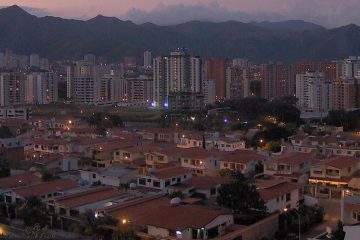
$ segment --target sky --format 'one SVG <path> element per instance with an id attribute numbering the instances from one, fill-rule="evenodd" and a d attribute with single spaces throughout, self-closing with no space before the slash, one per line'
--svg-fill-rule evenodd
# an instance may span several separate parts
<path id="1" fill-rule="evenodd" d="M 328 27 L 336 27 L 352 23 L 360 25 L 360 0 L 196 0 L 198 1 L 190 0 L 0 0 L 0 6 L 16 5 L 24 7 L 32 13 L 39 16 L 49 15 L 66 18 L 83 19 L 89 19 L 99 14 L 107 16 L 114 16 L 124 20 L 130 20 L 137 23 L 152 22 L 157 24 L 166 25 L 184 22 L 191 20 L 219 21 L 234 20 L 246 22 L 255 21 L 280 21 L 293 19 L 309 21 Z"/>

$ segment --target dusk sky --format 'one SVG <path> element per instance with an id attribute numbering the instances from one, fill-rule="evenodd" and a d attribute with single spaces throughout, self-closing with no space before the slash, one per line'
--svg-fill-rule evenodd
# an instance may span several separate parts
<path id="1" fill-rule="evenodd" d="M 264 20 L 276 21 L 292 19 L 299 19 L 314 22 L 329 27 L 335 27 L 351 23 L 360 24 L 360 0 L 251 0 L 200 0 L 196 1 L 190 0 L 82 0 L 20 0 L 16 1 L 12 0 L 1 0 L 0 5 L 4 6 L 16 4 L 25 7 L 33 8 L 31 12 L 39 16 L 50 15 L 67 18 L 84 19 L 88 19 L 100 14 L 108 16 L 115 16 L 125 20 L 130 20 L 140 23 L 148 21 L 160 24 L 170 24 L 192 20 L 198 20 L 221 21 L 228 20 L 251 21 L 266 21 Z"/>

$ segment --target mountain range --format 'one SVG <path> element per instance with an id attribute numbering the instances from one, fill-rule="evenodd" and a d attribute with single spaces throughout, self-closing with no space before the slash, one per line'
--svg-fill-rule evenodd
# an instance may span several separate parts
<path id="1" fill-rule="evenodd" d="M 20 54 L 26 54 L 37 53 L 42 56 L 52 59 L 78 59 L 88 52 L 115 61 L 126 56 L 140 56 L 144 50 L 151 50 L 155 55 L 166 54 L 173 49 L 179 47 L 187 47 L 191 54 L 207 57 L 243 57 L 258 63 L 270 61 L 276 61 L 291 62 L 301 60 L 339 59 L 351 55 L 360 55 L 360 27 L 354 24 L 332 29 L 328 29 L 312 23 L 296 20 L 281 22 L 244 23 L 233 21 L 222 22 L 218 23 L 195 21 L 169 26 L 161 26 L 150 23 L 141 24 L 137 25 L 129 21 L 122 21 L 117 18 L 99 15 L 87 21 L 64 19 L 56 17 L 36 17 L 15 5 L 0 9 L 0 51 L 9 48 Z"/>

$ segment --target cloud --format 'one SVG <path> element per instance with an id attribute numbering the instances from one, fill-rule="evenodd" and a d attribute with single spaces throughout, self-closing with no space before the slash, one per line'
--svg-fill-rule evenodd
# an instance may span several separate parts
<path id="1" fill-rule="evenodd" d="M 214 22 L 232 20 L 245 22 L 260 21 L 278 21 L 298 19 L 316 23 L 328 27 L 335 27 L 353 23 L 360 24 L 360 1 L 356 0 L 348 0 L 344 1 L 332 0 L 268 0 L 264 2 L 264 0 L 252 0 L 252 4 L 247 0 L 237 0 L 237 3 L 230 0 L 225 1 L 213 1 L 209 3 L 199 2 L 195 4 L 175 4 L 169 5 L 163 4 L 159 4 L 151 10 L 144 10 L 137 8 L 132 8 L 120 16 L 121 19 L 133 21 L 137 23 L 151 22 L 162 25 L 168 25 L 181 23 L 193 20 L 214 21 Z M 234 6 L 238 6 L 234 10 L 230 10 L 229 6 Z"/>

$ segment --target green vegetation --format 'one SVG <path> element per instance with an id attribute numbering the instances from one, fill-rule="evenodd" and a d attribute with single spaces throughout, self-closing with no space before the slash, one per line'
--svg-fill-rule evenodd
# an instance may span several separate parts
<path id="1" fill-rule="evenodd" d="M 338 127 L 343 126 L 345 132 L 346 131 L 352 131 L 360 128 L 360 110 L 355 110 L 357 111 L 352 111 L 348 112 L 344 111 L 330 111 L 328 117 L 325 118 L 324 121 L 327 125 L 337 126 Z"/>
<path id="2" fill-rule="evenodd" d="M 182 199 L 186 197 L 185 196 L 181 191 L 174 191 L 176 192 L 171 192 L 173 193 L 169 194 L 169 198 L 172 198 L 170 199 L 174 198 L 178 198 Z"/>
<path id="3" fill-rule="evenodd" d="M 324 214 L 324 210 L 322 206 L 316 205 L 311 207 L 303 205 L 301 205 L 298 211 L 300 215 L 300 224 L 301 232 L 305 232 L 323 221 Z M 279 216 L 279 230 L 274 237 L 279 240 L 286 239 L 290 233 L 298 235 L 298 228 L 299 220 L 298 215 L 290 210 L 289 212 L 283 213 Z"/>
<path id="4" fill-rule="evenodd" d="M 55 233 L 47 227 L 42 227 L 38 224 L 33 225 L 35 226 L 27 227 L 25 230 L 25 240 L 48 240 L 55 239 Z"/>
<path id="5" fill-rule="evenodd" d="M 345 233 L 343 229 L 343 223 L 339 220 L 337 223 L 337 228 L 332 234 L 332 236 L 331 240 L 344 240 L 345 236 Z"/>
<path id="6" fill-rule="evenodd" d="M 34 196 L 29 196 L 31 197 L 26 198 L 24 204 L 23 202 L 19 209 L 19 214 L 23 219 L 26 226 L 33 227 L 37 225 L 38 225 L 42 228 L 48 225 L 48 218 L 49 214 L 46 208 L 46 206 L 38 197 Z"/>
<path id="7" fill-rule="evenodd" d="M 98 240 L 101 235 L 105 234 L 102 225 L 107 225 L 116 226 L 117 224 L 117 220 L 107 216 L 96 216 L 94 212 L 91 210 L 87 210 L 79 216 L 80 220 L 78 223 L 73 226 L 73 231 L 79 234 L 86 236 L 94 236 L 96 240 L 97 238 Z"/>
<path id="8" fill-rule="evenodd" d="M 241 172 L 237 171 L 223 171 L 220 175 L 228 177 L 233 180 L 228 183 L 222 185 L 219 190 L 219 194 L 217 198 L 217 203 L 221 206 L 231 209 L 235 214 L 247 214 L 252 212 L 255 210 L 259 212 L 265 213 L 266 209 L 265 202 L 261 199 L 259 194 L 256 189 L 256 187 L 247 181 L 245 177 Z"/>
<path id="9" fill-rule="evenodd" d="M 51 181 L 55 179 L 56 177 L 45 168 L 41 170 L 41 179 L 44 181 Z"/>
<path id="10" fill-rule="evenodd" d="M 14 137 L 14 135 L 9 128 L 10 127 L 5 126 L 1 126 L 0 129 L 0 138 L 9 138 Z"/>
<path id="11" fill-rule="evenodd" d="M 10 176 L 10 168 L 9 163 L 5 160 L 1 160 L 0 163 L 0 178 L 2 178 Z"/>

